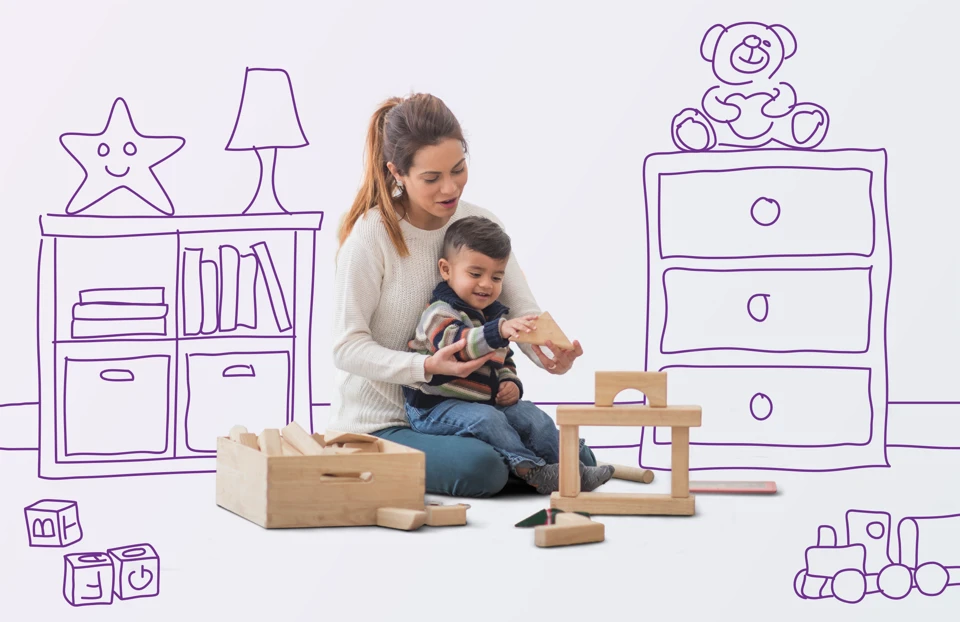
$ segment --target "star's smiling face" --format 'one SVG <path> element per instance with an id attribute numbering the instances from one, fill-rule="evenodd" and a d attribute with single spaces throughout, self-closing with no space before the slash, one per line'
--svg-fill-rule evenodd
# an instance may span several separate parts
<path id="1" fill-rule="evenodd" d="M 130 170 L 130 159 L 137 154 L 137 148 L 135 142 L 131 141 L 127 141 L 122 144 L 122 149 L 111 149 L 109 142 L 100 142 L 97 148 L 97 153 L 104 162 L 104 168 L 107 173 L 114 177 L 124 177 Z M 114 172 L 121 170 L 123 172 Z"/>

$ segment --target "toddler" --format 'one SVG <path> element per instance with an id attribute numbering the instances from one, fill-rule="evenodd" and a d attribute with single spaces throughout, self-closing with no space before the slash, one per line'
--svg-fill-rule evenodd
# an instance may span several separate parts
<path id="1" fill-rule="evenodd" d="M 419 353 L 432 354 L 444 347 L 466 338 L 467 346 L 456 354 L 460 360 L 472 360 L 497 351 L 489 361 L 468 377 L 435 375 L 418 389 L 404 387 L 407 414 L 412 429 L 426 434 L 471 436 L 490 444 L 506 459 L 512 472 L 542 494 L 549 494 L 559 489 L 559 433 L 552 419 L 531 402 L 522 400 L 524 387 L 517 375 L 509 338 L 534 329 L 537 315 L 506 319 L 509 309 L 498 301 L 511 248 L 510 238 L 497 224 L 486 218 L 471 216 L 454 221 L 447 230 L 438 264 L 441 278 L 408 346 Z M 581 491 L 593 491 L 613 476 L 613 466 L 588 467 L 580 462 Z"/>

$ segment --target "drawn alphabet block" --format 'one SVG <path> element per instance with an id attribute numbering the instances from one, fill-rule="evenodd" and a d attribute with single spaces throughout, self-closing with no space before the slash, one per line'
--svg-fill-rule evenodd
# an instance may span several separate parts
<path id="1" fill-rule="evenodd" d="M 107 553 L 113 564 L 114 571 L 113 592 L 120 600 L 157 596 L 159 592 L 159 557 L 156 551 L 150 544 L 143 543 L 108 549 Z"/>
<path id="2" fill-rule="evenodd" d="M 50 499 L 42 499 L 24 508 L 29 543 L 30 547 L 66 547 L 82 540 L 82 529 L 80 523 L 77 502 L 68 500 Z"/>
<path id="3" fill-rule="evenodd" d="M 109 556 L 105 553 L 99 552 L 85 552 L 64 555 L 63 596 L 73 607 L 99 604 L 108 605 L 113 602 L 114 567 Z"/>

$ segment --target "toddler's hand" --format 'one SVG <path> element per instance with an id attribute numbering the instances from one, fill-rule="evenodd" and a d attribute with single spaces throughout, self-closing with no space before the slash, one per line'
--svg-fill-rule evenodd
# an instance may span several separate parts
<path id="1" fill-rule="evenodd" d="M 536 325 L 537 315 L 527 315 L 502 322 L 500 326 L 500 334 L 505 339 L 511 339 L 517 336 L 522 332 L 530 332 L 536 329 Z"/>
<path id="2" fill-rule="evenodd" d="M 519 389 L 515 383 L 510 381 L 501 382 L 496 399 L 496 404 L 503 406 L 509 406 L 515 404 L 520 398 Z"/>

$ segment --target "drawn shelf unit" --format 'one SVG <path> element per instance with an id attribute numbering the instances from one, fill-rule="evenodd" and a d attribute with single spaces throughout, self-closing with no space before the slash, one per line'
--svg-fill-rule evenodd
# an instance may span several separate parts
<path id="1" fill-rule="evenodd" d="M 650 154 L 644 164 L 648 254 L 646 370 L 670 373 L 672 402 L 702 404 L 704 425 L 691 431 L 691 470 L 732 468 L 820 471 L 887 465 L 885 441 L 887 406 L 886 315 L 891 269 L 891 254 L 886 199 L 886 151 L 878 150 L 799 151 L 780 148 L 715 152 Z M 645 468 L 667 470 L 670 464 L 669 428 L 643 428 L 639 463 Z"/>
<path id="2" fill-rule="evenodd" d="M 283 426 L 296 419 L 309 429 L 311 396 L 309 361 L 316 235 L 321 227 L 323 212 L 286 214 L 150 217 L 46 215 L 40 218 L 41 238 L 38 277 L 38 337 L 40 385 L 39 476 L 50 479 L 215 471 L 216 440 L 238 420 L 255 429 Z"/>

